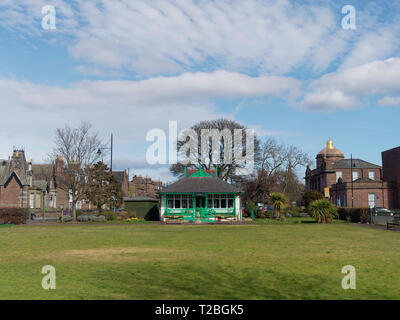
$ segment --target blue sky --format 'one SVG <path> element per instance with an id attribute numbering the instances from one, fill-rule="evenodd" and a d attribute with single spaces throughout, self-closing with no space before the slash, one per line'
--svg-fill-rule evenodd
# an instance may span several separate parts
<path id="1" fill-rule="evenodd" d="M 400 145 L 398 126 L 400 115 L 400 6 L 398 1 L 301 1 L 265 1 L 259 0 L 237 1 L 201 1 L 161 0 L 157 1 L 100 0 L 84 1 L 0 0 L 0 106 L 3 120 L 0 129 L 0 158 L 7 158 L 14 146 L 24 146 L 28 156 L 41 163 L 51 150 L 54 130 L 66 123 L 76 125 L 83 120 L 89 120 L 106 142 L 113 131 L 115 139 L 114 169 L 128 169 L 132 172 L 170 180 L 167 166 L 151 166 L 145 162 L 145 152 L 150 143 L 145 141 L 146 132 L 154 128 L 168 129 L 168 120 L 176 120 L 180 129 L 187 128 L 200 120 L 227 117 L 253 128 L 262 139 L 271 136 L 282 142 L 295 145 L 313 156 L 323 148 L 329 137 L 344 154 L 379 164 L 381 151 Z M 44 5 L 53 5 L 56 10 L 56 30 L 44 30 L 41 25 Z M 343 30 L 341 22 L 344 15 L 341 11 L 344 5 L 352 5 L 356 11 L 356 30 Z"/>

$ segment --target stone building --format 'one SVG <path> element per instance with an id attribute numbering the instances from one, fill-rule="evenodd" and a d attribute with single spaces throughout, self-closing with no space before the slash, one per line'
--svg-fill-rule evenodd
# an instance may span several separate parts
<path id="1" fill-rule="evenodd" d="M 67 209 L 71 207 L 71 203 L 68 191 L 60 188 L 65 168 L 63 159 L 60 155 L 55 159 L 54 163 L 44 164 L 33 164 L 32 160 L 27 162 L 24 150 L 19 150 L 15 149 L 12 156 L 7 160 L 0 160 L 0 207 L 20 207 L 34 210 L 43 209 L 43 203 L 46 210 L 57 209 Z M 77 209 L 90 209 L 90 204 L 86 199 L 81 199 L 77 204 Z"/>
<path id="2" fill-rule="evenodd" d="M 312 170 L 308 167 L 305 174 L 306 190 L 316 190 L 326 195 L 336 206 L 351 207 L 384 207 L 388 208 L 392 206 L 391 199 L 393 196 L 393 183 L 382 179 L 382 168 L 379 166 L 360 159 L 346 159 L 341 151 L 333 146 L 333 142 L 329 140 L 324 148 L 316 155 L 316 169 Z M 326 187 L 329 191 L 329 194 L 325 194 Z"/>
<path id="3" fill-rule="evenodd" d="M 20 150 L 14 149 L 12 157 L 8 160 L 0 160 L 0 207 L 19 207 L 33 209 L 39 209 L 43 207 L 43 201 L 46 208 L 56 208 L 57 204 L 57 195 L 56 184 L 54 178 L 54 166 L 50 164 L 33 165 L 32 160 L 27 163 L 24 150 Z"/>

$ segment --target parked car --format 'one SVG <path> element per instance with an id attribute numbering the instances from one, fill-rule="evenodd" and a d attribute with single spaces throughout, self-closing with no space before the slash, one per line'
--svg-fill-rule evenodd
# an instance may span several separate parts
<path id="1" fill-rule="evenodd" d="M 380 207 L 376 207 L 375 209 L 375 213 L 378 215 L 383 215 L 381 216 L 388 215 L 393 216 L 393 212 L 390 210 L 386 208 Z"/>

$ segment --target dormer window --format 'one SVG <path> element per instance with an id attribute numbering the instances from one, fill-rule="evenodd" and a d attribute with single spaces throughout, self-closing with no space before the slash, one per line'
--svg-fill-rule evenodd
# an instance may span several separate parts
<path id="1" fill-rule="evenodd" d="M 368 172 L 369 178 L 369 179 L 374 180 L 375 180 L 375 171 L 370 171 Z"/>

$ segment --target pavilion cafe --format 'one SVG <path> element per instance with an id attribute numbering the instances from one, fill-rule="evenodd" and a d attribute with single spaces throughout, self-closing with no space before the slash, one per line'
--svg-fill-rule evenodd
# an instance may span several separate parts
<path id="1" fill-rule="evenodd" d="M 204 222 L 231 221 L 242 221 L 242 216 L 240 198 L 241 191 L 236 187 L 217 177 L 217 171 L 213 177 L 212 171 L 205 172 L 201 168 L 189 175 L 186 169 L 183 178 L 163 189 L 160 193 L 161 201 L 160 220 L 166 223 L 171 220 L 179 220 L 182 222 L 195 222 L 199 223 Z"/>

